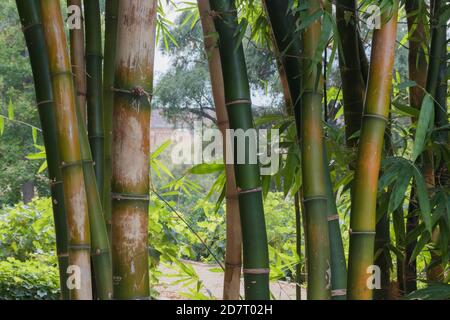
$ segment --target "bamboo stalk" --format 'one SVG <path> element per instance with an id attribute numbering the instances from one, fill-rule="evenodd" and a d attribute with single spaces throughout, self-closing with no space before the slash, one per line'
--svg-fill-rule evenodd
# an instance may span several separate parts
<path id="1" fill-rule="evenodd" d="M 256 141 L 250 139 L 249 143 L 245 142 L 245 146 L 234 144 L 234 151 L 236 183 L 238 191 L 239 206 L 242 230 L 243 246 L 243 255 L 245 294 L 246 300 L 260 300 L 269 299 L 270 295 L 269 286 L 269 262 L 267 241 L 259 166 L 248 162 L 256 145 Z M 230 128 L 234 130 L 241 129 L 245 131 L 254 128 L 251 108 L 250 91 L 242 43 L 237 43 L 237 17 L 234 1 L 220 0 L 210 0 L 215 26 L 219 36 L 219 44 L 225 91 L 225 98 L 229 120 Z M 243 164 L 236 163 L 238 148 L 240 152 L 245 151 L 245 160 Z"/>
<path id="2" fill-rule="evenodd" d="M 85 122 L 87 121 L 86 98 L 87 94 L 86 73 L 86 69 L 84 37 L 84 30 L 82 8 L 82 0 L 67 0 L 67 6 L 76 6 L 79 8 L 81 15 L 80 17 L 81 21 L 80 28 L 74 28 L 69 30 L 70 38 L 70 55 L 76 91 L 77 98 L 77 102 L 80 107 L 82 117 Z"/>
<path id="3" fill-rule="evenodd" d="M 112 131 L 112 123 L 114 94 L 111 89 L 114 84 L 115 56 L 116 50 L 118 4 L 118 0 L 108 0 L 105 5 L 105 27 L 104 64 L 103 75 L 104 79 L 103 92 L 104 138 L 104 165 L 103 198 L 103 211 L 108 233 L 111 240 L 111 176 L 112 172 L 111 165 Z"/>
<path id="4" fill-rule="evenodd" d="M 442 59 L 444 50 L 446 58 L 446 22 L 440 22 L 440 15 L 447 1 L 437 0 L 432 1 L 431 12 L 432 12 L 430 20 L 431 26 L 431 33 L 430 56 L 426 85 L 426 90 L 435 100 L 439 99 L 437 95 L 440 84 L 440 70 L 443 63 Z M 432 150 L 425 150 L 423 157 L 424 167 L 429 170 L 424 172 L 425 181 L 433 181 L 428 188 L 430 195 L 433 195 L 436 184 L 435 177 L 433 153 Z M 438 262 L 435 266 L 427 268 L 427 280 L 430 282 L 442 282 L 444 278 L 444 265 Z M 431 238 L 433 243 L 438 243 L 440 236 L 440 231 L 438 226 L 433 231 Z M 435 102 L 435 110 L 438 111 L 436 119 L 442 115 L 448 120 L 447 114 L 439 111 L 440 107 Z M 431 254 L 432 261 L 439 260 L 439 254 L 432 249 Z M 427 166 L 428 163 L 432 164 Z"/>
<path id="5" fill-rule="evenodd" d="M 225 268 L 223 300 L 239 300 L 240 292 L 240 278 L 242 263 L 242 238 L 238 197 L 235 179 L 234 168 L 232 164 L 226 164 L 225 168 L 226 172 L 226 242 Z M 226 157 L 226 135 L 228 134 L 229 124 L 226 106 L 220 54 L 217 44 L 213 36 L 216 31 L 214 26 L 214 22 L 210 15 L 210 9 L 209 0 L 197 0 L 201 20 L 204 38 L 205 49 L 208 60 L 212 90 L 216 113 L 217 122 L 223 137 L 224 160 Z"/>
<path id="6" fill-rule="evenodd" d="M 120 0 L 117 33 L 117 46 L 115 68 L 112 159 L 112 248 L 114 291 L 114 298 L 119 299 L 149 299 L 148 232 L 148 217 L 150 184 L 149 177 L 150 145 L 150 125 L 151 99 L 153 87 L 153 75 L 156 29 L 157 0 Z"/>
<path id="7" fill-rule="evenodd" d="M 417 86 L 409 88 L 409 98 L 411 106 L 417 109 L 420 109 L 425 94 L 423 89 L 426 85 L 427 72 L 428 66 L 426 56 L 423 47 L 427 42 L 423 13 L 425 10 L 424 3 L 418 0 L 407 0 L 405 3 L 405 9 L 407 16 L 407 20 L 409 36 L 408 65 L 409 79 L 416 82 Z M 416 245 L 416 241 L 406 245 L 405 252 L 405 259 L 403 263 L 404 281 L 403 289 L 407 294 L 417 290 L 417 285 L 416 280 L 417 276 L 416 261 L 410 261 L 414 249 Z M 406 228 L 406 233 L 410 232 L 416 228 L 418 221 L 416 213 L 418 209 L 416 203 L 414 185 L 411 191 Z M 424 172 L 432 172 L 433 164 L 428 162 L 424 164 Z M 425 180 L 432 181 L 429 177 Z M 418 121 L 414 117 L 413 122 Z"/>
<path id="8" fill-rule="evenodd" d="M 275 53 L 282 68 L 280 75 L 281 80 L 287 82 L 287 90 L 284 90 L 285 98 L 290 100 L 292 104 L 293 114 L 296 122 L 298 137 L 300 137 L 300 124 L 301 102 L 300 96 L 301 92 L 302 84 L 301 72 L 302 68 L 301 57 L 301 42 L 300 35 L 295 30 L 296 19 L 292 12 L 290 12 L 291 1 L 287 0 L 264 0 L 263 5 L 267 14 L 274 40 Z M 285 77 L 282 76 L 284 71 Z"/>
<path id="9" fill-rule="evenodd" d="M 69 56 L 59 0 L 41 0 L 40 4 L 42 19 L 52 78 L 58 141 L 64 190 L 64 195 L 68 228 L 68 243 L 69 265 L 75 267 L 74 277 L 79 277 L 80 287 L 77 286 L 77 281 L 74 282 L 74 286 L 70 288 L 70 299 L 92 299 L 90 260 L 90 235 L 88 211 L 79 141 L 76 110 L 76 100 Z"/>
<path id="10" fill-rule="evenodd" d="M 88 129 L 89 143 L 94 164 L 95 174 L 99 194 L 103 196 L 104 166 L 104 130 L 102 85 L 102 62 L 103 58 L 102 53 L 102 39 L 100 15 L 100 9 L 99 0 L 84 0 L 86 39 L 86 65 L 87 101 Z"/>
<path id="11" fill-rule="evenodd" d="M 350 241 L 348 275 L 348 298 L 354 300 L 365 300 L 372 299 L 372 291 L 369 286 L 368 281 L 371 275 L 369 267 L 374 263 L 374 252 L 377 188 L 385 130 L 389 113 L 391 88 L 397 26 L 398 3 L 394 2 L 390 10 L 383 13 L 381 19 L 386 22 L 378 29 L 374 30 L 371 59 L 366 97 L 364 107 L 364 113 L 360 138 L 353 188 L 350 227 Z"/>
<path id="12" fill-rule="evenodd" d="M 324 166 L 322 115 L 322 88 L 321 84 L 323 80 L 320 73 L 321 63 L 314 60 L 321 32 L 321 20 L 314 20 L 304 31 L 302 37 L 304 65 L 303 78 L 303 91 L 301 97 L 302 101 L 301 122 L 302 177 L 303 181 L 303 201 L 305 209 L 306 223 L 307 228 L 306 235 L 308 245 L 307 249 L 308 263 L 308 283 L 307 296 L 309 300 L 330 299 L 331 275 L 329 237 L 327 217 L 327 201 L 326 174 Z M 313 14 L 322 9 L 320 1 L 309 0 L 308 14 Z"/>
<path id="13" fill-rule="evenodd" d="M 344 110 L 346 141 L 348 146 L 352 148 L 356 147 L 357 139 L 351 137 L 360 130 L 362 118 L 365 89 L 365 83 L 363 77 L 363 70 L 361 70 L 361 60 L 362 51 L 360 46 L 362 44 L 357 27 L 356 0 L 337 0 L 336 5 L 336 20 L 339 36 L 341 43 L 339 53 L 339 59 L 340 71 L 342 82 L 342 88 L 344 103 Z"/>
<path id="14" fill-rule="evenodd" d="M 49 68 L 49 63 L 47 55 L 47 49 L 45 45 L 44 32 L 42 26 L 38 0 L 16 0 L 16 3 L 29 53 L 33 73 L 36 99 L 40 119 L 46 154 L 50 183 L 56 239 L 56 251 L 58 259 L 61 294 L 63 300 L 69 299 L 69 291 L 66 285 L 67 278 L 68 256 L 67 250 L 68 240 L 66 216 L 64 204 L 64 197 L 59 155 L 58 151 L 57 134 L 52 88 L 52 83 Z"/>
<path id="15" fill-rule="evenodd" d="M 88 136 L 86 126 L 81 115 L 81 111 L 78 105 L 77 114 L 78 118 L 79 136 L 83 166 L 84 178 L 86 190 L 89 214 L 91 241 L 91 258 L 93 269 L 93 279 L 95 286 L 95 294 L 97 299 L 102 300 L 109 300 L 113 298 L 112 270 L 110 248 L 106 226 L 103 215 L 100 196 L 97 185 L 91 152 L 89 145 Z"/>

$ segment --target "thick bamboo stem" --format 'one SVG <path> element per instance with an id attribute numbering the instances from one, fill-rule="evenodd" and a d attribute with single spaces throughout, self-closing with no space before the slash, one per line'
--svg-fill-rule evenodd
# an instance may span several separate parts
<path id="1" fill-rule="evenodd" d="M 52 200 L 56 239 L 56 251 L 58 259 L 61 293 L 62 300 L 69 299 L 69 291 L 66 283 L 67 279 L 68 257 L 67 248 L 68 242 L 66 214 L 64 204 L 64 196 L 58 148 L 56 123 L 52 89 L 52 83 L 49 68 L 49 64 L 39 8 L 39 0 L 16 0 L 16 3 L 29 53 L 33 73 L 36 99 L 39 114 L 46 153 Z"/>
<path id="2" fill-rule="evenodd" d="M 324 155 L 322 119 L 322 105 L 321 64 L 314 59 L 318 47 L 321 30 L 321 20 L 315 20 L 304 30 L 302 37 L 304 65 L 303 75 L 303 89 L 301 97 L 301 139 L 302 161 L 303 196 L 307 228 L 306 235 L 308 245 L 307 249 L 308 263 L 308 283 L 307 296 L 309 300 L 330 299 L 331 277 L 330 247 L 327 217 L 327 202 L 326 171 L 324 167 Z M 320 1 L 310 0 L 308 10 L 311 15 L 322 9 Z"/>
<path id="3" fill-rule="evenodd" d="M 242 239 L 239 208 L 238 197 L 235 179 L 234 168 L 232 164 L 226 164 L 225 168 L 226 172 L 226 244 L 225 267 L 223 300 L 238 300 L 240 295 L 240 279 L 242 263 Z M 213 36 L 216 31 L 214 26 L 214 22 L 210 14 L 211 10 L 208 0 L 198 0 L 198 6 L 200 14 L 204 37 L 205 48 L 208 59 L 212 90 L 216 113 L 217 122 L 223 137 L 224 159 L 226 159 L 226 135 L 228 134 L 229 124 L 226 106 L 220 54 L 217 44 Z"/>
<path id="4" fill-rule="evenodd" d="M 69 264 L 75 280 L 70 288 L 70 299 L 92 299 L 90 259 L 90 231 L 87 202 L 85 189 L 77 121 L 76 100 L 69 56 L 59 0 L 41 0 L 40 4 L 45 37 L 47 46 L 53 85 L 53 91 L 57 129 L 57 135 L 60 154 L 62 176 L 68 228 L 68 242 Z"/>
<path id="5" fill-rule="evenodd" d="M 344 102 L 344 108 L 345 128 L 347 145 L 352 148 L 356 146 L 357 140 L 353 135 L 359 131 L 361 127 L 365 89 L 365 84 L 361 67 L 361 50 L 360 46 L 362 43 L 359 35 L 357 23 L 356 4 L 356 0 L 337 0 L 336 7 L 336 19 L 339 36 L 341 43 L 339 53 L 339 61 Z"/>
<path id="6" fill-rule="evenodd" d="M 86 125 L 81 115 L 81 111 L 78 105 L 78 117 L 79 137 L 81 149 L 81 155 L 83 163 L 83 168 L 86 191 L 89 213 L 91 240 L 91 258 L 94 276 L 95 292 L 96 298 L 100 300 L 109 300 L 113 298 L 112 270 L 110 250 L 110 246 L 106 226 L 103 215 L 100 196 L 97 185 L 91 152 L 89 145 L 88 136 Z"/>
<path id="7" fill-rule="evenodd" d="M 112 158 L 112 247 L 114 294 L 115 299 L 149 299 L 148 232 L 148 217 L 150 184 L 149 175 L 150 149 L 150 115 L 152 93 L 156 29 L 157 0 L 120 0 L 117 33 L 117 46 L 115 68 Z"/>
<path id="8" fill-rule="evenodd" d="M 104 137 L 104 176 L 102 201 L 105 221 L 107 226 L 108 233 L 111 240 L 111 176 L 112 172 L 111 165 L 112 129 L 113 104 L 114 94 L 111 89 L 114 85 L 115 56 L 116 52 L 117 25 L 118 7 L 118 0 L 108 0 L 105 5 L 105 42 L 104 46 L 103 93 Z"/>
<path id="9" fill-rule="evenodd" d="M 87 94 L 86 73 L 85 48 L 84 27 L 84 20 L 82 12 L 82 0 L 67 0 L 67 6 L 76 6 L 79 8 L 80 18 L 81 19 L 79 28 L 71 28 L 69 33 L 70 35 L 70 54 L 75 85 L 78 105 L 80 106 L 81 114 L 85 123 L 87 121 L 86 98 Z"/>
<path id="10" fill-rule="evenodd" d="M 86 63 L 87 103 L 87 117 L 89 144 L 91 149 L 92 158 L 94 162 L 95 176 L 97 181 L 97 185 L 100 195 L 103 195 L 103 190 L 104 138 L 103 115 L 102 74 L 102 39 L 99 0 L 84 0 L 85 18 L 86 40 Z"/>
<path id="11" fill-rule="evenodd" d="M 270 295 L 269 286 L 269 262 L 267 241 L 259 165 L 250 163 L 249 159 L 253 157 L 257 143 L 256 139 L 249 138 L 240 145 L 234 141 L 234 151 L 236 183 L 238 191 L 239 206 L 242 230 L 243 244 L 243 256 L 245 291 L 245 296 L 247 300 L 269 299 Z M 219 36 L 219 44 L 225 91 L 225 96 L 230 128 L 234 130 L 241 129 L 245 131 L 254 129 L 250 97 L 250 91 L 243 48 L 242 43 L 237 43 L 237 17 L 234 1 L 222 0 L 209 0 L 213 13 L 215 26 Z M 244 163 L 237 163 L 238 152 L 246 154 Z"/>
<path id="12" fill-rule="evenodd" d="M 417 109 L 420 109 L 425 94 L 423 90 L 426 85 L 427 72 L 428 66 L 426 56 L 423 48 L 427 42 L 425 26 L 424 20 L 425 4 L 418 0 L 407 0 L 405 3 L 405 10 L 407 14 L 407 20 L 409 36 L 408 65 L 409 79 L 416 82 L 417 85 L 409 89 L 409 98 L 411 106 Z M 403 288 L 406 293 L 410 293 L 418 288 L 416 281 L 417 276 L 416 261 L 410 261 L 416 242 L 416 241 L 406 245 L 405 252 L 405 258 L 403 262 L 403 275 L 404 283 Z M 414 189 L 414 186 L 411 191 L 406 228 L 406 233 L 410 232 L 416 228 L 418 221 L 416 212 L 417 208 Z M 424 172 L 432 172 L 433 164 L 429 162 L 424 163 Z M 425 180 L 430 181 L 430 177 Z M 412 121 L 418 120 L 413 118 Z"/>
<path id="13" fill-rule="evenodd" d="M 372 299 L 372 290 L 370 281 L 371 273 L 371 267 L 374 262 L 374 252 L 377 188 L 385 130 L 389 113 L 396 36 L 397 32 L 397 21 L 398 3 L 395 2 L 393 6 L 382 15 L 382 19 L 386 20 L 380 29 L 374 29 L 370 69 L 365 102 L 364 113 L 352 192 L 352 202 L 350 226 L 350 241 L 348 275 L 348 298 L 362 300 Z"/>

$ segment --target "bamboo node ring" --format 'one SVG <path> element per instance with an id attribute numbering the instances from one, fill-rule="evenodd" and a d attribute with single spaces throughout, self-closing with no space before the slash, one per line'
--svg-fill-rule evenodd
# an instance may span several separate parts
<path id="1" fill-rule="evenodd" d="M 339 216 L 337 213 L 336 215 L 332 215 L 327 217 L 327 221 L 330 222 L 332 221 L 339 220 Z"/>
<path id="2" fill-rule="evenodd" d="M 149 195 L 128 194 L 120 193 L 112 193 L 111 195 L 112 199 L 117 200 L 136 200 L 149 201 L 150 199 Z"/>
<path id="3" fill-rule="evenodd" d="M 331 291 L 331 296 L 345 296 L 347 293 L 347 289 L 336 289 Z"/>
<path id="4" fill-rule="evenodd" d="M 325 196 L 313 196 L 311 197 L 307 197 L 302 200 L 303 203 L 305 203 L 316 200 L 322 200 L 326 201 L 327 199 L 327 197 Z"/>
<path id="5" fill-rule="evenodd" d="M 239 100 L 230 101 L 226 103 L 226 105 L 227 107 L 232 105 L 241 104 L 252 104 L 252 101 L 248 99 L 237 99 Z"/>
<path id="6" fill-rule="evenodd" d="M 385 122 L 388 122 L 388 118 L 382 115 L 377 114 L 373 114 L 367 113 L 363 115 L 363 117 L 372 118 L 381 120 Z"/>
<path id="7" fill-rule="evenodd" d="M 246 274 L 256 274 L 254 275 L 263 274 L 268 274 L 270 273 L 270 269 L 268 268 L 249 268 L 247 269 L 243 269 L 243 273 Z"/>
<path id="8" fill-rule="evenodd" d="M 254 193 L 262 191 L 262 188 L 260 187 L 251 189 L 245 190 L 243 190 L 239 189 L 238 192 L 239 195 L 245 194 Z"/>
<path id="9" fill-rule="evenodd" d="M 241 269 L 242 265 L 240 264 L 234 264 L 226 262 L 225 265 L 227 267 L 231 269 Z"/>
<path id="10" fill-rule="evenodd" d="M 349 234 L 352 235 L 374 235 L 377 233 L 374 231 L 354 231 L 351 229 L 349 229 Z"/>
<path id="11" fill-rule="evenodd" d="M 53 103 L 53 100 L 44 100 L 37 103 L 38 108 L 39 107 L 46 104 Z"/>
<path id="12" fill-rule="evenodd" d="M 67 247 L 69 251 L 72 250 L 91 250 L 91 246 L 87 244 L 86 245 L 82 244 L 76 244 L 78 245 L 73 244 L 69 244 Z"/>
<path id="13" fill-rule="evenodd" d="M 81 161 L 65 162 L 61 162 L 61 164 L 60 168 L 63 169 L 74 166 L 82 165 L 86 160 L 79 160 Z"/>

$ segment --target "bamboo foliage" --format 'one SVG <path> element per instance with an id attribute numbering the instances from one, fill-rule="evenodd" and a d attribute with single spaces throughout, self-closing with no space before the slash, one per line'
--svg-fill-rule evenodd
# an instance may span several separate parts
<path id="1" fill-rule="evenodd" d="M 100 195 L 103 195 L 103 190 L 104 174 L 103 170 L 104 158 L 104 131 L 102 83 L 102 39 L 100 13 L 100 7 L 99 0 L 84 0 L 85 16 L 86 42 L 86 63 L 87 103 L 87 118 L 89 142 L 93 158 L 98 190 Z"/>
<path id="2" fill-rule="evenodd" d="M 240 278 L 242 263 L 242 240 L 239 207 L 235 178 L 234 169 L 232 164 L 226 164 L 225 168 L 226 172 L 226 245 L 225 268 L 223 298 L 225 300 L 238 300 L 240 295 Z M 200 15 L 204 37 L 205 50 L 208 57 L 208 61 L 213 95 L 218 125 L 223 137 L 224 155 L 224 159 L 226 159 L 226 137 L 228 133 L 229 125 L 228 117 L 225 102 L 223 77 L 219 50 L 214 39 L 215 29 L 208 0 L 198 0 L 198 7 Z"/>
<path id="3" fill-rule="evenodd" d="M 242 146 L 238 146 L 234 142 L 234 151 L 236 183 L 238 191 L 239 206 L 242 230 L 243 244 L 243 256 L 245 295 L 246 300 L 269 299 L 270 295 L 269 288 L 269 262 L 266 231 L 263 206 L 262 192 L 259 168 L 259 164 L 252 164 L 247 162 L 251 157 L 250 153 L 257 143 L 251 139 L 249 143 L 245 142 L 245 163 L 239 165 L 236 160 L 238 147 L 242 150 Z M 215 27 L 219 37 L 219 45 L 225 93 L 225 100 L 229 119 L 230 129 L 234 130 L 241 129 L 245 131 L 254 128 L 252 116 L 249 85 L 243 48 L 237 37 L 238 28 L 235 1 L 219 0 L 210 0 L 210 5 L 213 12 Z"/>
<path id="4" fill-rule="evenodd" d="M 90 231 L 87 202 L 85 189 L 77 121 L 76 99 L 66 38 L 64 31 L 62 15 L 59 0 L 44 0 L 40 3 L 45 39 L 47 46 L 52 80 L 58 143 L 60 156 L 64 194 L 68 228 L 68 250 L 70 271 L 75 273 L 79 278 L 80 286 L 71 286 L 70 291 L 70 299 L 92 299 L 90 260 Z"/>
<path id="5" fill-rule="evenodd" d="M 153 74 L 156 28 L 157 0 L 120 0 L 117 33 L 117 43 L 121 43 L 116 52 L 114 92 L 112 163 L 112 250 L 114 289 L 114 298 L 119 299 L 149 299 L 150 294 L 149 289 L 148 242 L 148 217 L 150 184 L 149 177 L 150 147 L 150 107 L 153 84 Z"/>
<path id="6" fill-rule="evenodd" d="M 67 248 L 68 244 L 67 228 L 62 179 L 62 173 L 60 167 L 60 160 L 58 151 L 57 134 L 52 88 L 47 53 L 39 8 L 39 0 L 17 0 L 16 3 L 29 53 L 33 73 L 36 98 L 43 135 L 44 143 L 46 150 L 46 154 L 52 199 L 56 238 L 56 250 L 58 258 L 61 291 L 63 299 L 69 299 L 69 293 L 67 285 L 66 287 L 67 275 L 66 271 L 69 265 Z"/>
<path id="7" fill-rule="evenodd" d="M 374 30 L 368 84 L 365 101 L 363 118 L 353 185 L 350 227 L 350 240 L 348 274 L 348 298 L 357 300 L 372 299 L 372 291 L 369 285 L 371 272 L 370 268 L 374 262 L 374 247 L 376 216 L 376 204 L 378 180 L 384 136 L 389 111 L 397 25 L 397 18 L 398 4 L 394 2 L 394 5 L 382 14 L 383 24 L 380 29 Z"/>

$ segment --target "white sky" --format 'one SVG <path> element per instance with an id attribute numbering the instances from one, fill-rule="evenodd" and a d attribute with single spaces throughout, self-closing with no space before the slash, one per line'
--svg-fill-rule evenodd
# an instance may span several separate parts
<path id="1" fill-rule="evenodd" d="M 161 49 L 161 42 L 158 42 L 158 46 L 155 55 L 155 79 L 157 83 L 159 77 L 167 71 L 170 67 L 171 63 L 170 56 L 164 54 Z M 252 90 L 252 98 L 253 104 L 261 106 L 269 106 L 272 102 L 271 98 L 262 90 Z M 167 19 L 173 22 L 177 17 L 180 13 L 171 4 L 167 4 L 167 0 L 161 0 L 163 5 L 165 14 Z M 170 0 L 180 7 L 183 7 L 183 2 L 186 2 L 186 0 Z"/>

